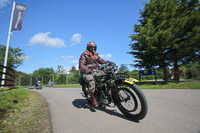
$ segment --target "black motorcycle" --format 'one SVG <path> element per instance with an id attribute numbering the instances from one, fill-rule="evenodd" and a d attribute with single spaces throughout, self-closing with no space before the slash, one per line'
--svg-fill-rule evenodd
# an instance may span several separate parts
<path id="1" fill-rule="evenodd" d="M 118 69 L 119 68 L 115 65 L 105 64 L 99 67 L 96 71 L 104 71 L 106 75 L 95 77 L 96 86 L 95 95 L 95 96 L 99 106 L 103 106 L 110 105 L 113 103 L 117 106 L 120 111 L 128 118 L 132 120 L 139 120 L 143 119 L 146 115 L 148 110 L 147 100 L 146 100 L 145 96 L 141 90 L 135 83 L 136 79 L 132 78 L 129 78 L 129 75 L 125 73 L 117 73 Z M 87 84 L 82 77 L 80 77 L 79 82 L 82 86 L 82 90 L 84 94 L 83 96 L 86 97 L 87 101 L 91 104 L 92 102 Z M 109 88 L 111 91 L 111 96 L 108 95 Z"/>

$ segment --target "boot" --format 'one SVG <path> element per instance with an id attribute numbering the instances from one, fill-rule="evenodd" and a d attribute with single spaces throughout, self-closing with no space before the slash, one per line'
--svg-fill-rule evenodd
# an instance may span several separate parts
<path id="1" fill-rule="evenodd" d="M 98 104 L 94 95 L 94 92 L 91 92 L 92 105 L 95 107 L 98 107 Z"/>

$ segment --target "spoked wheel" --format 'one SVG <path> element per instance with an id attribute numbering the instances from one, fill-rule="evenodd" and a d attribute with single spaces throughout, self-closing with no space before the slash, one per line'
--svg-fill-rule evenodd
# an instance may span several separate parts
<path id="1" fill-rule="evenodd" d="M 130 84 L 125 83 L 118 86 L 118 90 L 117 94 L 118 100 L 117 106 L 120 111 L 128 118 L 132 120 L 139 120 L 143 119 L 146 115 L 148 110 L 148 107 L 146 99 L 143 93 L 139 87 L 135 84 L 132 85 Z"/>
<path id="2" fill-rule="evenodd" d="M 126 88 L 120 88 L 119 92 L 118 90 L 119 101 L 121 105 L 121 108 L 125 109 L 124 110 L 128 112 L 132 112 L 136 110 L 138 107 L 138 103 L 136 98 L 130 90 Z"/>

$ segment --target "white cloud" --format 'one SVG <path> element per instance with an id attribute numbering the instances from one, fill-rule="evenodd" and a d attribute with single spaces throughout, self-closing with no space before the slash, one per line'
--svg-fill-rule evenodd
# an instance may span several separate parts
<path id="1" fill-rule="evenodd" d="M 75 58 L 75 56 L 67 55 L 69 56 L 66 56 L 56 57 L 56 60 L 63 60 L 64 61 Z"/>
<path id="2" fill-rule="evenodd" d="M 68 66 L 70 67 L 63 68 L 63 73 L 59 73 L 62 74 L 69 74 L 72 67 L 73 66 Z M 78 64 L 75 66 L 76 70 L 79 70 L 78 66 L 80 66 Z"/>
<path id="3" fill-rule="evenodd" d="M 22 56 L 15 58 L 17 59 L 25 61 L 26 60 L 30 59 L 30 56 L 23 56 L 22 54 Z"/>
<path id="4" fill-rule="evenodd" d="M 61 61 L 69 63 L 72 64 L 70 63 L 74 64 L 78 64 L 79 60 L 75 59 L 77 57 L 69 55 L 67 56 L 56 57 L 56 60 L 63 60 Z"/>
<path id="5" fill-rule="evenodd" d="M 76 57 L 72 56 L 68 55 L 70 56 L 61 56 L 61 59 L 64 60 L 75 58 Z"/>
<path id="6" fill-rule="evenodd" d="M 30 59 L 30 56 L 22 56 L 23 61 L 24 60 L 26 60 Z"/>
<path id="7" fill-rule="evenodd" d="M 48 46 L 53 47 L 59 48 L 66 47 L 66 44 L 63 42 L 65 41 L 59 38 L 51 38 L 47 35 L 51 34 L 50 32 L 46 32 L 44 33 L 39 33 L 35 35 L 30 39 L 29 44 L 31 45 L 40 44 Z"/>
<path id="8" fill-rule="evenodd" d="M 78 33 L 75 34 L 74 33 L 71 39 L 71 46 L 73 46 L 80 43 L 82 38 L 82 35 Z"/>
<path id="9" fill-rule="evenodd" d="M 71 60 L 70 63 L 78 63 L 80 61 L 78 60 Z"/>
<path id="10" fill-rule="evenodd" d="M 99 55 L 101 58 L 106 59 L 110 59 L 112 56 L 110 53 L 109 54 L 105 54 Z"/>
<path id="11" fill-rule="evenodd" d="M 64 68 L 62 69 L 64 69 L 63 74 L 69 74 L 71 69 L 71 65 L 70 67 Z"/>
<path id="12" fill-rule="evenodd" d="M 6 7 L 8 3 L 9 4 L 10 3 L 9 0 L 0 0 L 0 9 Z"/>

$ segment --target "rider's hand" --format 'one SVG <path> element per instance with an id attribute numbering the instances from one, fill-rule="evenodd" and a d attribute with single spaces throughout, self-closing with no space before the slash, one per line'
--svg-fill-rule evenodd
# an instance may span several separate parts
<path id="1" fill-rule="evenodd" d="M 92 70 L 93 69 L 94 69 L 98 67 L 98 64 L 90 64 L 89 63 L 88 68 Z"/>
<path id="2" fill-rule="evenodd" d="M 85 72 L 86 74 L 90 74 L 92 72 L 91 69 L 86 69 Z"/>
<path id="3" fill-rule="evenodd" d="M 108 65 L 117 65 L 113 62 L 109 61 L 106 61 L 110 64 Z"/>

